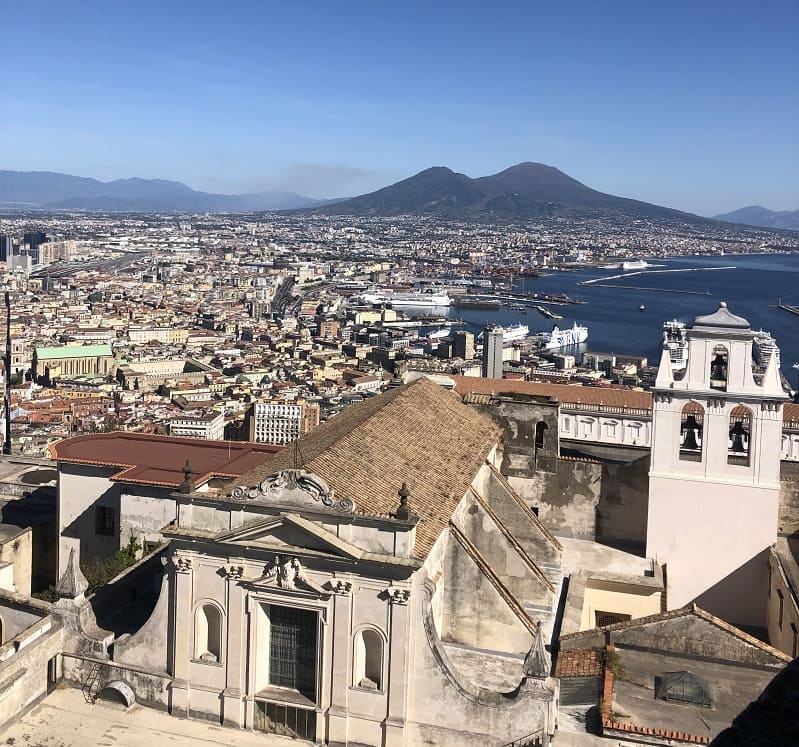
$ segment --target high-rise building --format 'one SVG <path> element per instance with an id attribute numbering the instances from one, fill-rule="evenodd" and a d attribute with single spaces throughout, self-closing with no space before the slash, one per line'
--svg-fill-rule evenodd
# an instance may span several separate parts
<path id="1" fill-rule="evenodd" d="M 13 239 L 8 236 L 0 235 L 0 261 L 6 261 L 8 257 L 13 254 Z"/>
<path id="2" fill-rule="evenodd" d="M 483 335 L 482 368 L 482 376 L 485 378 L 502 378 L 503 364 L 503 330 L 499 325 L 489 325 L 485 327 Z"/>
<path id="3" fill-rule="evenodd" d="M 28 247 L 28 254 L 31 256 L 32 264 L 39 264 L 40 260 L 40 246 L 47 241 L 47 236 L 42 232 L 37 231 L 35 232 L 28 232 L 23 235 L 23 244 Z"/>
<path id="4" fill-rule="evenodd" d="M 473 360 L 475 349 L 474 342 L 474 334 L 467 331 L 459 331 L 455 333 L 453 352 L 454 356 L 466 360 Z"/>

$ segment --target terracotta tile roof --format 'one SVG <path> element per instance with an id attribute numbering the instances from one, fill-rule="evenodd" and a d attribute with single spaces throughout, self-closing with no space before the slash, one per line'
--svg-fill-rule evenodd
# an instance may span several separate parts
<path id="1" fill-rule="evenodd" d="M 395 511 L 399 503 L 397 493 L 404 480 L 409 485 L 411 510 L 421 518 L 416 530 L 415 555 L 424 558 L 438 537 L 446 528 L 452 514 L 490 450 L 500 438 L 501 430 L 491 419 L 462 404 L 460 397 L 424 377 L 413 382 L 349 407 L 299 440 L 297 449 L 290 447 L 232 483 L 231 488 L 237 485 L 254 485 L 270 473 L 295 466 L 295 457 L 304 469 L 319 475 L 342 497 L 353 498 L 359 513 L 385 517 Z"/>
<path id="2" fill-rule="evenodd" d="M 455 382 L 455 391 L 461 395 L 472 394 L 485 394 L 516 393 L 556 397 L 563 404 L 575 403 L 644 409 L 652 409 L 652 396 L 650 392 L 611 387 L 596 387 L 498 379 L 457 376 L 447 376 Z"/>
<path id="3" fill-rule="evenodd" d="M 598 676 L 602 674 L 602 666 L 599 655 L 599 652 L 593 649 L 588 649 L 584 650 L 563 650 L 558 653 L 555 674 L 556 677 L 573 677 Z"/>
<path id="4" fill-rule="evenodd" d="M 171 437 L 121 431 L 83 435 L 65 439 L 50 446 L 51 456 L 62 462 L 117 467 L 121 469 L 111 478 L 118 481 L 157 485 L 176 488 L 184 481 L 183 468 L 187 460 L 191 463 L 193 480 L 200 485 L 212 476 L 237 477 L 252 469 L 279 451 L 281 447 L 264 444 Z"/>

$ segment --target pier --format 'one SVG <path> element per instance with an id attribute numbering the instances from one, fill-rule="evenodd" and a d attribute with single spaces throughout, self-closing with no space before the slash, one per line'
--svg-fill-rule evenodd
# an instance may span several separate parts
<path id="1" fill-rule="evenodd" d="M 602 283 L 597 283 L 595 287 L 615 288 L 622 289 L 651 291 L 658 292 L 696 295 L 707 296 L 711 295 L 710 290 L 702 291 L 696 291 L 676 289 L 636 286 L 616 284 Z"/>
<path id="2" fill-rule="evenodd" d="M 779 301 L 777 307 L 778 308 L 793 314 L 799 315 L 799 306 L 786 305 Z"/>
<path id="3" fill-rule="evenodd" d="M 606 281 L 637 276 L 645 274 L 654 274 L 675 273 L 708 271 L 733 270 L 737 268 L 734 266 L 724 266 L 720 267 L 708 267 L 686 268 L 647 270 L 632 271 L 578 282 L 578 285 L 585 285 L 602 284 Z M 624 287 L 633 288 L 633 286 L 626 286 L 618 285 L 605 287 Z M 658 290 L 660 289 L 642 288 L 645 290 Z"/>

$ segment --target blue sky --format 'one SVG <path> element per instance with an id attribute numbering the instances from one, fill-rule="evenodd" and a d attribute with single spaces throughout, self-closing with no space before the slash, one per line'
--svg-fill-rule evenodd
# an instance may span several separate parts
<path id="1" fill-rule="evenodd" d="M 525 160 L 553 165 L 596 189 L 709 215 L 756 203 L 775 209 L 799 209 L 799 4 L 796 0 L 718 1 L 526 0 L 522 2 L 255 1 L 53 2 L 0 0 L 0 103 L 0 169 L 60 171 L 103 179 L 134 176 L 176 179 L 202 190 L 232 192 L 286 189 L 317 197 L 348 195 L 371 190 L 437 164 L 477 177 Z"/>

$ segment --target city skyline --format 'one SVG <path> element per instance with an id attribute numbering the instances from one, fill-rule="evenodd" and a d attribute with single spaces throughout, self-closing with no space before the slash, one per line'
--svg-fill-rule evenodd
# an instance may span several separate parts
<path id="1" fill-rule="evenodd" d="M 232 14 L 210 4 L 120 7 L 111 15 L 92 2 L 70 9 L 46 1 L 24 9 L 4 8 L 8 39 L 1 52 L 7 107 L 26 116 L 6 117 L 0 127 L 0 169 L 57 171 L 107 180 L 130 177 L 173 179 L 200 190 L 229 193 L 285 189 L 316 198 L 336 198 L 372 191 L 436 164 L 476 177 L 525 160 L 551 164 L 598 190 L 710 216 L 756 203 L 780 211 L 799 207 L 799 139 L 794 126 L 799 109 L 799 50 L 790 35 L 799 18 L 796 4 L 774 1 L 756 11 L 742 2 L 696 8 L 681 2 L 661 9 L 575 3 L 553 9 L 511 3 L 498 10 L 467 4 L 408 9 L 354 4 L 344 10 L 313 4 L 279 9 L 243 3 Z M 36 28 L 36 55 L 31 53 L 25 28 Z"/>

